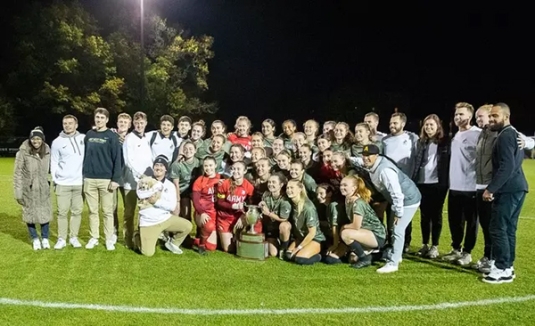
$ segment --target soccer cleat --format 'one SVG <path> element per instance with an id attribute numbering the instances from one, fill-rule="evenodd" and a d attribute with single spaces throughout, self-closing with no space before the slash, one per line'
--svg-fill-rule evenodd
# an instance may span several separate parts
<path id="1" fill-rule="evenodd" d="M 67 244 L 65 240 L 61 238 L 58 238 L 57 242 L 54 247 L 55 250 L 60 250 L 66 247 Z"/>
<path id="2" fill-rule="evenodd" d="M 376 272 L 382 274 L 397 272 L 398 270 L 398 265 L 395 264 L 391 262 L 388 262 L 387 264 L 377 270 Z"/>
<path id="3" fill-rule="evenodd" d="M 44 238 L 41 242 L 43 250 L 44 249 L 50 249 L 50 244 L 48 239 Z"/>
<path id="4" fill-rule="evenodd" d="M 429 246 L 426 244 L 424 244 L 419 250 L 416 254 L 417 255 L 423 257 L 427 256 L 427 254 L 429 251 Z"/>
<path id="5" fill-rule="evenodd" d="M 443 260 L 451 262 L 455 261 L 461 258 L 461 252 L 458 250 L 453 249 L 450 253 L 449 253 L 442 257 Z"/>
<path id="6" fill-rule="evenodd" d="M 175 254 L 179 255 L 183 253 L 183 251 L 177 246 L 170 241 L 168 241 L 165 243 L 165 247 L 170 251 Z"/>
<path id="7" fill-rule="evenodd" d="M 439 255 L 438 246 L 432 246 L 429 250 L 426 255 L 426 257 L 432 259 L 436 259 Z"/>
<path id="8" fill-rule="evenodd" d="M 509 283 L 513 282 L 514 276 L 513 278 L 511 269 L 507 269 L 503 270 L 496 268 L 494 268 L 487 276 L 483 278 L 483 282 L 491 284 L 496 284 Z"/>
<path id="9" fill-rule="evenodd" d="M 40 250 L 42 249 L 41 247 L 41 243 L 39 239 L 37 238 L 35 239 L 33 239 L 33 250 L 38 251 L 36 250 Z"/>
<path id="10" fill-rule="evenodd" d="M 91 238 L 88 242 L 85 247 L 87 249 L 92 249 L 99 244 L 99 243 L 98 239 L 94 238 Z"/>
<path id="11" fill-rule="evenodd" d="M 206 249 L 204 245 L 199 245 L 197 251 L 200 255 L 206 255 L 207 253 Z"/>
<path id="12" fill-rule="evenodd" d="M 79 238 L 73 237 L 72 236 L 69 240 L 70 245 L 74 248 L 81 248 L 82 246 L 78 239 Z"/>
<path id="13" fill-rule="evenodd" d="M 463 252 L 460 258 L 456 260 L 456 263 L 462 266 L 467 266 L 472 262 L 472 258 L 470 253 Z"/>

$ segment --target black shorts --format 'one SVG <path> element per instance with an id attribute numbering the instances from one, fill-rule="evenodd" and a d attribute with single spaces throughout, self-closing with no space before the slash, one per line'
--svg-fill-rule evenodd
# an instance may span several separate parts
<path id="1" fill-rule="evenodd" d="M 265 238 L 268 239 L 279 239 L 280 235 L 280 234 L 279 230 L 267 230 L 265 233 Z"/>
<path id="2" fill-rule="evenodd" d="M 379 192 L 374 192 L 372 195 L 371 199 L 370 204 L 377 203 L 385 202 L 386 200 L 383 195 Z"/>
<path id="3" fill-rule="evenodd" d="M 385 244 L 385 239 L 382 238 L 378 236 L 374 233 L 374 235 L 378 244 L 378 248 L 381 249 Z"/>

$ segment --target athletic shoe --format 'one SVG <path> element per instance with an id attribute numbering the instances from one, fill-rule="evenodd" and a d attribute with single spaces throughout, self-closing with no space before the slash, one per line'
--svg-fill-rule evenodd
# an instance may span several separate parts
<path id="1" fill-rule="evenodd" d="M 168 241 L 165 243 L 165 247 L 170 251 L 175 254 L 179 255 L 183 253 L 183 251 L 177 246 L 170 241 Z"/>
<path id="2" fill-rule="evenodd" d="M 205 255 L 207 254 L 204 244 L 203 246 L 199 245 L 197 248 L 197 252 L 201 255 Z"/>
<path id="3" fill-rule="evenodd" d="M 455 261 L 461 258 L 461 252 L 458 250 L 452 250 L 451 252 L 442 257 L 443 260 L 451 262 Z"/>
<path id="4" fill-rule="evenodd" d="M 91 238 L 88 242 L 85 247 L 87 249 L 92 249 L 99 244 L 99 243 L 98 239 L 94 238 Z"/>
<path id="5" fill-rule="evenodd" d="M 427 255 L 429 251 L 429 246 L 426 244 L 424 244 L 419 250 L 416 254 L 416 255 L 424 257 L 427 256 Z"/>
<path id="6" fill-rule="evenodd" d="M 111 251 L 115 250 L 115 243 L 116 243 L 113 239 L 111 240 L 106 241 L 106 249 L 109 251 Z"/>
<path id="7" fill-rule="evenodd" d="M 58 238 L 57 242 L 54 247 L 54 249 L 59 250 L 60 250 L 66 247 L 67 244 L 65 240 L 61 238 Z"/>
<path id="8" fill-rule="evenodd" d="M 427 253 L 426 257 L 432 259 L 436 259 L 439 255 L 438 246 L 432 246 Z"/>
<path id="9" fill-rule="evenodd" d="M 39 239 L 37 238 L 35 239 L 33 239 L 33 250 L 38 251 L 36 250 L 40 250 L 42 249 L 41 247 L 41 243 Z"/>
<path id="10" fill-rule="evenodd" d="M 397 272 L 398 270 L 398 265 L 395 264 L 391 262 L 388 262 L 387 264 L 377 270 L 376 272 L 382 274 Z"/>
<path id="11" fill-rule="evenodd" d="M 82 246 L 78 239 L 79 238 L 73 237 L 72 236 L 69 240 L 70 245 L 74 248 L 81 248 Z"/>
<path id="12" fill-rule="evenodd" d="M 110 240 L 113 244 L 114 246 L 117 242 L 118 238 L 118 236 L 114 233 L 111 238 L 111 240 Z"/>
<path id="13" fill-rule="evenodd" d="M 461 255 L 461 259 L 460 257 L 457 261 L 456 259 L 456 263 L 462 266 L 467 266 L 472 262 L 472 258 L 470 253 L 463 252 Z"/>
<path id="14" fill-rule="evenodd" d="M 475 263 L 473 267 L 480 272 L 485 274 L 486 273 L 490 273 L 491 269 L 491 262 L 487 257 L 483 257 Z"/>
<path id="15" fill-rule="evenodd" d="M 48 239 L 44 238 L 41 242 L 43 250 L 44 249 L 50 249 L 50 244 Z"/>
<path id="16" fill-rule="evenodd" d="M 356 263 L 350 265 L 350 267 L 357 269 L 359 269 L 367 267 L 372 265 L 372 260 L 370 255 L 367 255 L 367 256 L 360 258 L 359 259 Z"/>
<path id="17" fill-rule="evenodd" d="M 489 275 L 483 278 L 483 282 L 491 284 L 496 284 L 509 283 L 513 282 L 513 277 L 510 269 L 501 270 L 501 269 L 494 268 L 489 274 Z"/>

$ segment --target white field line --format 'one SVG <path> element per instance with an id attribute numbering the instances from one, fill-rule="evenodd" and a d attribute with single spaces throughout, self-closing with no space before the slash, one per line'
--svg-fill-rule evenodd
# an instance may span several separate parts
<path id="1" fill-rule="evenodd" d="M 341 314 L 356 313 L 361 314 L 377 312 L 382 313 L 396 312 L 437 310 L 454 309 L 477 306 L 484 306 L 502 304 L 517 303 L 535 300 L 535 295 L 529 295 L 518 297 L 506 297 L 473 301 L 455 302 L 447 302 L 435 304 L 423 305 L 377 306 L 361 307 L 333 308 L 304 308 L 282 309 L 192 309 L 170 308 L 158 308 L 127 306 L 106 305 L 96 304 L 78 304 L 59 302 L 29 301 L 6 298 L 0 298 L 0 305 L 13 306 L 34 307 L 56 309 L 69 309 L 92 310 L 111 312 L 128 313 L 167 314 L 204 316 L 217 315 L 266 315 L 270 314 L 281 315 L 304 314 Z"/>

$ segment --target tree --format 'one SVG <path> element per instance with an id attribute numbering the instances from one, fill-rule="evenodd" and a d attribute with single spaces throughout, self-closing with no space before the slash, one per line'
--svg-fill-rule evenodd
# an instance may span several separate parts
<path id="1" fill-rule="evenodd" d="M 6 91 L 17 110 L 24 110 L 27 116 L 45 112 L 60 113 L 76 113 L 89 114 L 98 106 L 103 106 L 114 112 L 120 112 L 125 105 L 125 101 L 121 97 L 124 85 L 123 79 L 118 76 L 109 44 L 97 33 L 96 21 L 76 2 L 68 5 L 58 2 L 45 8 L 35 3 L 25 16 L 16 20 L 16 28 L 19 39 L 16 49 L 19 60 L 7 80 Z"/>
<path id="2" fill-rule="evenodd" d="M 216 104 L 203 102 L 201 97 L 208 88 L 207 76 L 209 72 L 208 62 L 214 55 L 212 50 L 213 38 L 208 36 L 188 37 L 184 31 L 180 31 L 167 25 L 166 21 L 153 14 L 147 21 L 147 39 L 144 59 L 145 73 L 145 109 L 151 119 L 155 119 L 164 114 L 176 116 L 187 114 L 197 116 L 209 113 L 214 113 L 217 109 Z M 125 111 L 132 113 L 139 109 L 141 80 L 140 67 L 140 46 L 135 37 L 123 30 L 111 34 L 108 39 L 117 64 L 117 71 L 124 80 L 127 88 L 126 97 L 127 104 Z"/>

